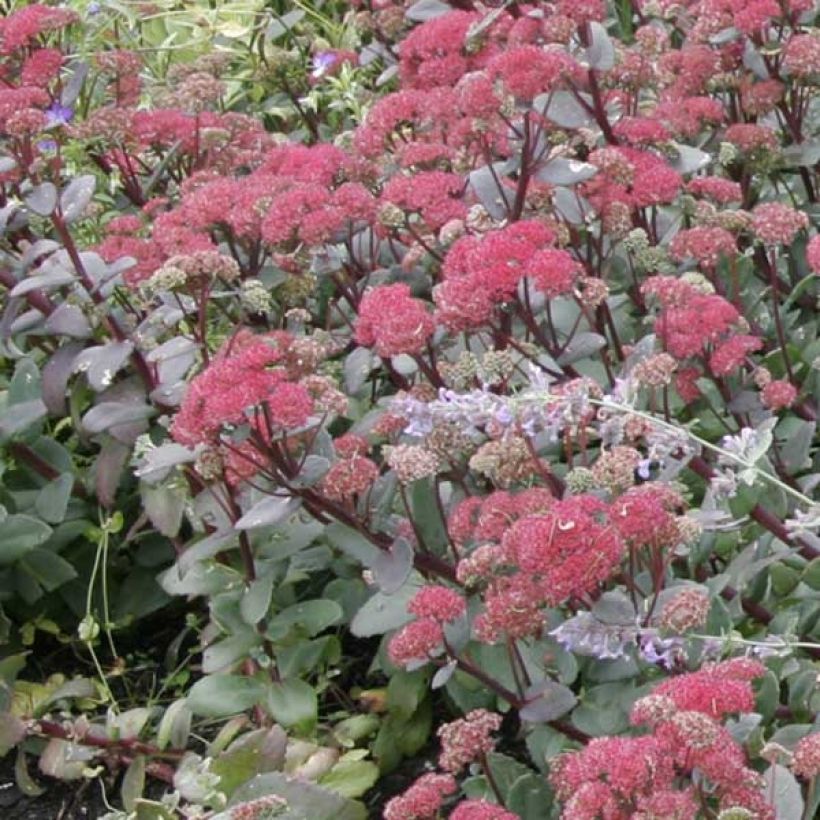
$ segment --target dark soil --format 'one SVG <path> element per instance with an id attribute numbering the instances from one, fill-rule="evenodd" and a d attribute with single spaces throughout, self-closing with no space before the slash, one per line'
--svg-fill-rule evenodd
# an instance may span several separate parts
<path id="1" fill-rule="evenodd" d="M 95 820 L 105 815 L 108 810 L 102 798 L 100 783 L 85 780 L 73 783 L 65 783 L 42 777 L 36 778 L 46 791 L 38 797 L 28 797 L 17 788 L 14 775 L 13 752 L 0 761 L 0 817 L 4 820 Z"/>

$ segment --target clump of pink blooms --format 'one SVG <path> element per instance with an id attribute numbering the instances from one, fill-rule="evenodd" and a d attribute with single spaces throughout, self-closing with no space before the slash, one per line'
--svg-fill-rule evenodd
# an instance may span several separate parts
<path id="1" fill-rule="evenodd" d="M 764 797 L 762 776 L 749 767 L 742 747 L 736 742 L 721 721 L 729 715 L 750 711 L 755 707 L 751 681 L 765 673 L 761 663 L 740 658 L 709 666 L 695 672 L 669 678 L 636 703 L 632 711 L 632 724 L 649 728 L 649 734 L 632 737 L 605 737 L 592 739 L 581 751 L 562 754 L 551 762 L 549 779 L 564 806 L 562 816 L 568 820 L 581 817 L 665 817 L 685 819 L 698 814 L 702 799 L 715 800 L 720 809 L 741 808 L 752 812 L 754 817 L 773 818 L 775 813 Z"/>

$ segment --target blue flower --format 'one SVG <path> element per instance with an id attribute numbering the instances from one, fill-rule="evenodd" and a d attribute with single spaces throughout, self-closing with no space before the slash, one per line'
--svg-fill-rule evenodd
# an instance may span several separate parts
<path id="1" fill-rule="evenodd" d="M 324 76 L 333 66 L 337 59 L 337 55 L 331 51 L 319 52 L 313 57 L 312 63 L 313 69 L 311 72 L 311 78 L 318 79 Z"/>
<path id="2" fill-rule="evenodd" d="M 45 111 L 47 118 L 46 128 L 56 127 L 65 125 L 73 119 L 74 113 L 73 109 L 67 106 L 63 106 L 60 102 L 56 101 Z"/>

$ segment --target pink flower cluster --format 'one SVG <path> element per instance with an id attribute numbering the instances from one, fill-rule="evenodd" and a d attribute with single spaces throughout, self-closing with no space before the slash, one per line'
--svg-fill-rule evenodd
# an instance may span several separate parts
<path id="1" fill-rule="evenodd" d="M 699 783 L 704 779 L 710 784 L 708 791 L 720 809 L 740 808 L 752 812 L 753 816 L 765 820 L 774 818 L 774 810 L 765 797 L 762 777 L 748 766 L 743 750 L 719 720 L 732 713 L 753 710 L 754 704 L 751 682 L 766 671 L 757 661 L 735 659 L 667 680 L 635 704 L 631 718 L 635 725 L 647 725 L 652 733 L 638 737 L 605 737 L 592 739 L 581 751 L 566 753 L 552 761 L 549 778 L 564 806 L 562 818 L 606 817 L 618 820 L 633 817 L 649 818 L 660 817 L 687 820 L 699 813 L 699 803 L 692 778 L 696 771 Z"/>

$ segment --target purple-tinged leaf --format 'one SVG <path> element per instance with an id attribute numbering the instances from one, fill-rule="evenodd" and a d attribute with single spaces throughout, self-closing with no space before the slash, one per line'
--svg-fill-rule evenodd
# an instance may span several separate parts
<path id="1" fill-rule="evenodd" d="M 87 318 L 81 308 L 77 305 L 66 302 L 57 307 L 46 320 L 45 329 L 50 333 L 82 339 L 88 338 L 91 334 L 92 330 Z"/>
<path id="2" fill-rule="evenodd" d="M 83 426 L 87 432 L 94 434 L 101 433 L 113 427 L 143 420 L 157 412 L 150 405 L 135 403 L 125 403 L 104 401 L 91 408 L 82 419 Z"/>
<path id="3" fill-rule="evenodd" d="M 279 497 L 275 496 L 268 496 L 258 502 L 236 522 L 235 528 L 239 530 L 247 530 L 265 526 L 271 526 L 287 520 L 301 505 L 301 500 L 290 496 Z"/>
<path id="4" fill-rule="evenodd" d="M 69 225 L 82 216 L 93 197 L 96 186 L 96 178 L 92 175 L 88 174 L 77 177 L 70 182 L 60 196 L 60 206 L 64 221 Z"/>
<path id="5" fill-rule="evenodd" d="M 160 446 L 150 449 L 142 459 L 135 473 L 136 476 L 149 483 L 154 483 L 164 480 L 174 467 L 193 462 L 196 457 L 195 451 L 175 442 L 166 442 Z"/>
<path id="6" fill-rule="evenodd" d="M 50 413 L 57 415 L 65 413 L 65 401 L 67 388 L 70 377 L 74 370 L 74 364 L 77 357 L 83 349 L 83 344 L 72 342 L 62 346 L 53 354 L 44 367 L 42 373 L 42 397 Z"/>
<path id="7" fill-rule="evenodd" d="M 133 350 L 134 346 L 131 341 L 121 341 L 93 347 L 84 350 L 77 358 L 75 362 L 75 372 L 86 372 L 89 384 L 95 391 L 99 392 L 110 386 L 114 377 L 125 364 Z"/>
<path id="8" fill-rule="evenodd" d="M 0 419 L 0 437 L 7 438 L 26 430 L 41 419 L 47 414 L 47 408 L 41 398 L 10 405 L 3 410 Z"/>
<path id="9" fill-rule="evenodd" d="M 57 205 L 58 199 L 58 193 L 56 187 L 50 182 L 43 182 L 34 188 L 29 194 L 24 197 L 25 204 L 35 213 L 41 216 L 46 217 L 50 216 L 54 211 Z"/>
<path id="10" fill-rule="evenodd" d="M 519 716 L 522 721 L 533 723 L 544 723 L 556 720 L 574 708 L 577 702 L 575 695 L 568 687 L 546 678 L 545 680 L 530 687 L 524 694 L 526 703 L 519 711 Z"/>
<path id="11" fill-rule="evenodd" d="M 107 438 L 104 443 L 95 461 L 94 467 L 95 479 L 95 487 L 97 498 L 102 505 L 108 509 L 114 506 L 117 491 L 131 452 L 131 448 L 113 438 Z"/>
<path id="12" fill-rule="evenodd" d="M 389 595 L 398 591 L 408 578 L 413 566 L 414 551 L 407 539 L 399 538 L 394 541 L 389 552 L 380 552 L 371 565 L 375 581 L 382 592 Z"/>
<path id="13" fill-rule="evenodd" d="M 405 15 L 406 19 L 416 22 L 422 23 L 437 18 L 452 11 L 452 7 L 447 3 L 440 0 L 418 0 L 406 10 Z"/>

